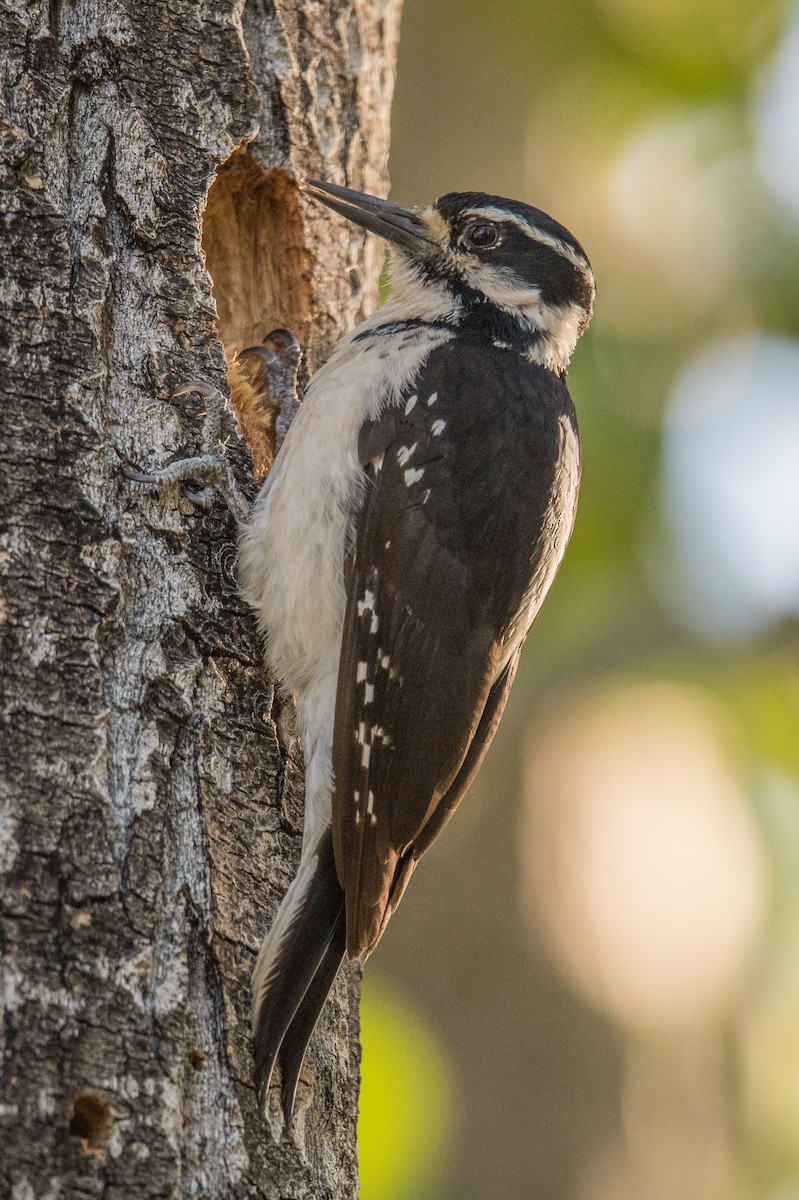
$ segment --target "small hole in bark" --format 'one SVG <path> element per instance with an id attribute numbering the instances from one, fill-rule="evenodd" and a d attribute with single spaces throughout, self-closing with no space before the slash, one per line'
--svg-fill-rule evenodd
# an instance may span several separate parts
<path id="1" fill-rule="evenodd" d="M 261 479 L 271 464 L 275 413 L 263 392 L 263 372 L 259 372 L 257 361 L 234 362 L 236 352 L 260 342 L 273 328 L 289 328 L 304 345 L 311 322 L 310 256 L 304 245 L 301 198 L 296 181 L 284 170 L 263 171 L 247 152 L 239 148 L 220 167 L 208 193 L 202 228 L 202 243 L 217 308 L 217 330 L 224 347 L 234 409 L 253 460 L 255 477 Z"/>
<path id="2" fill-rule="evenodd" d="M 109 1104 L 96 1095 L 88 1093 L 74 1096 L 72 1114 L 69 1126 L 70 1134 L 81 1141 L 84 1151 L 88 1154 L 102 1156 L 102 1146 L 110 1139 L 113 1122 L 113 1113 Z"/>
<path id="3" fill-rule="evenodd" d="M 193 1048 L 188 1051 L 187 1058 L 190 1065 L 195 1071 L 200 1071 L 204 1067 L 206 1060 L 206 1055 L 201 1051 Z"/>

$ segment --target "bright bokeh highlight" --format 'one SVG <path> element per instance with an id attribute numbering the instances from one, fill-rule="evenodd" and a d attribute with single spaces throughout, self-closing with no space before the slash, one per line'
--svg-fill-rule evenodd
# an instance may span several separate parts
<path id="1" fill-rule="evenodd" d="M 799 341 L 783 337 L 751 336 L 719 340 L 703 348 L 681 371 L 670 394 L 665 422 L 663 469 L 664 509 L 678 553 L 677 571 L 668 563 L 671 585 L 663 578 L 664 592 L 699 630 L 728 634 L 752 632 L 788 616 L 799 616 Z"/>
<path id="2" fill-rule="evenodd" d="M 691 686 L 658 683 L 620 687 L 564 708 L 551 728 L 537 731 L 530 745 L 525 788 L 526 803 L 522 834 L 524 897 L 534 905 L 534 920 L 543 921 L 559 963 L 590 998 L 624 1026 L 667 1029 L 706 1025 L 728 1009 L 746 972 L 765 911 L 765 867 L 762 846 L 749 809 L 745 781 L 730 756 L 719 705 Z"/>

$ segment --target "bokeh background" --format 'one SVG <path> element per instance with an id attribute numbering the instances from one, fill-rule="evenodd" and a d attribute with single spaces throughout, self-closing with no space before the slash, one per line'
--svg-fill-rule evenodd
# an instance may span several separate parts
<path id="1" fill-rule="evenodd" d="M 363 1013 L 362 1200 L 799 1200 L 799 464 L 799 7 L 751 0 L 406 0 L 393 122 L 392 195 L 414 205 L 451 190 L 479 189 L 521 198 L 549 211 L 576 233 L 592 257 L 599 285 L 595 319 L 576 353 L 570 378 L 583 434 L 584 478 L 576 532 L 557 582 L 528 642 L 507 715 L 477 783 L 417 874 L 366 973 Z"/>

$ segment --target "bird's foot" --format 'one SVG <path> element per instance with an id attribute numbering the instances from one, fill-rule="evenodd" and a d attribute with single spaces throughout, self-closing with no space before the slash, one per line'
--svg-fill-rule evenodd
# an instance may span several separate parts
<path id="1" fill-rule="evenodd" d="M 241 522 L 247 519 L 250 506 L 238 485 L 229 460 L 222 451 L 226 444 L 222 438 L 225 415 L 230 405 L 218 388 L 201 379 L 192 379 L 172 392 L 171 400 L 196 393 L 206 401 L 206 410 L 199 415 L 204 418 L 203 443 L 208 452 L 200 455 L 178 460 L 156 471 L 144 472 L 130 466 L 122 466 L 121 473 L 139 493 L 160 496 L 171 488 L 180 488 L 185 499 L 198 509 L 208 510 L 216 494 L 223 500 L 237 521 Z"/>
<path id="2" fill-rule="evenodd" d="M 283 443 L 299 406 L 298 387 L 298 374 L 302 356 L 299 342 L 289 330 L 276 329 L 267 335 L 261 345 L 250 347 L 240 352 L 239 358 L 254 356 L 262 359 L 268 384 L 270 403 L 280 410 L 275 425 L 275 458 Z"/>
<path id="3" fill-rule="evenodd" d="M 155 472 L 143 472 L 131 467 L 122 467 L 122 474 L 139 492 L 158 496 L 170 488 L 180 486 L 185 498 L 200 510 L 210 508 L 216 494 L 223 500 L 237 521 L 246 521 L 250 506 L 238 485 L 229 462 L 223 454 L 207 454 L 176 461 Z M 301 353 L 298 341 L 287 329 L 276 329 L 267 335 L 262 344 L 241 351 L 239 357 L 254 356 L 262 360 L 268 384 L 270 403 L 280 410 L 275 426 L 275 457 L 280 449 L 299 405 L 297 384 Z M 205 445 L 220 445 L 223 417 L 227 404 L 219 390 L 203 380 L 192 380 L 174 391 L 172 399 L 195 393 L 207 400 Z"/>
<path id="4" fill-rule="evenodd" d="M 224 501 L 237 521 L 244 522 L 249 515 L 249 504 L 237 485 L 230 463 L 224 456 L 210 454 L 176 461 L 155 472 L 147 473 L 128 467 L 122 467 L 122 474 L 137 490 L 146 494 L 159 496 L 169 488 L 180 486 L 185 498 L 196 507 L 204 510 L 210 507 L 216 494 Z"/>

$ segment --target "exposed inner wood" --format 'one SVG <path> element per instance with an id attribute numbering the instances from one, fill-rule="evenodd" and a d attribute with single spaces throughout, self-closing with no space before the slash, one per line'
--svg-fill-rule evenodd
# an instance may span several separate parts
<path id="1" fill-rule="evenodd" d="M 102 1155 L 101 1147 L 110 1139 L 113 1123 L 113 1113 L 108 1103 L 97 1096 L 90 1093 L 74 1096 L 72 1112 L 69 1127 L 70 1133 L 81 1141 L 84 1151 L 88 1154 Z"/>
<path id="2" fill-rule="evenodd" d="M 274 327 L 290 327 L 301 340 L 311 320 L 310 255 L 303 242 L 300 192 L 296 182 L 286 172 L 276 168 L 265 173 L 245 150 L 238 149 L 222 164 L 209 190 L 203 225 L 202 243 L 218 309 L 217 325 L 222 342 L 238 351 L 261 340 Z"/>
<path id="3" fill-rule="evenodd" d="M 288 328 L 303 344 L 311 322 L 310 256 L 305 246 L 300 206 L 302 201 L 296 181 L 279 168 L 264 172 L 244 149 L 238 149 L 222 164 L 210 188 L 203 221 L 202 244 L 217 306 L 217 329 L 225 350 L 233 407 L 252 456 L 255 478 L 262 479 L 272 462 L 275 409 L 270 405 L 265 377 L 258 360 L 236 360 L 236 353 L 249 346 L 260 343 L 273 328 Z"/>

